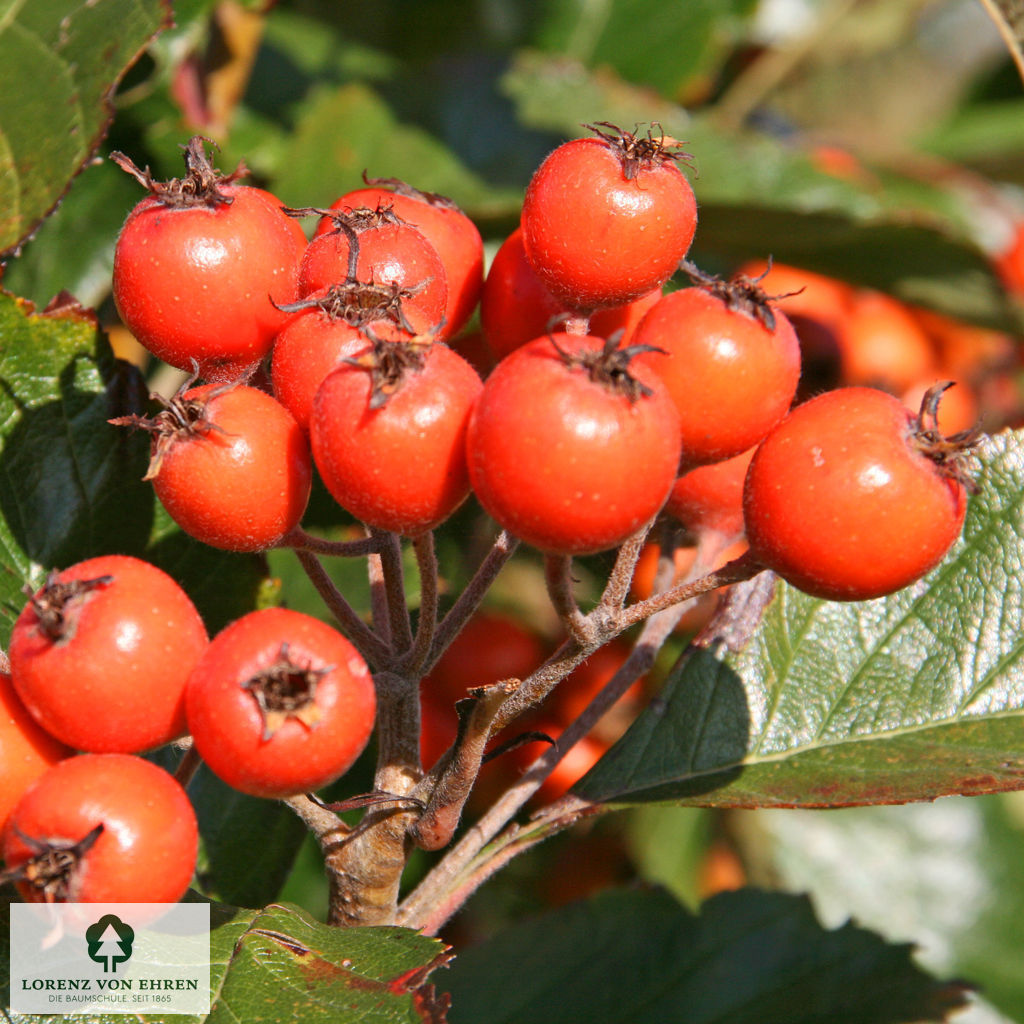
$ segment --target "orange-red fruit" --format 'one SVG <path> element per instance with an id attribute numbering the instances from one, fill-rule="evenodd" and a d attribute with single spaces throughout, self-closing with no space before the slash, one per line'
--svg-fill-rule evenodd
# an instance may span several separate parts
<path id="1" fill-rule="evenodd" d="M 661 349 L 640 355 L 636 361 L 649 367 L 664 381 L 679 412 L 683 463 L 696 466 L 731 458 L 756 445 L 787 412 L 793 400 L 800 375 L 800 352 L 798 339 L 785 314 L 775 308 L 773 329 L 748 312 L 728 308 L 726 302 L 702 287 L 690 287 L 665 295 L 645 316 L 634 334 L 633 343 Z"/>
<path id="2" fill-rule="evenodd" d="M 521 228 L 517 228 L 505 241 L 494 256 L 484 285 L 480 308 L 482 329 L 488 345 L 498 359 L 531 340 L 543 336 L 549 329 L 562 330 L 562 324 L 554 323 L 552 319 L 571 311 L 547 290 L 526 257 Z M 590 334 L 606 338 L 617 330 L 623 330 L 622 344 L 628 344 L 633 331 L 642 317 L 661 297 L 660 286 L 628 304 L 596 311 L 590 318 Z"/>
<path id="3" fill-rule="evenodd" d="M 13 806 L 30 784 L 51 766 L 72 754 L 72 749 L 45 731 L 27 710 L 15 691 L 9 674 L 0 672 L 0 775 L 3 779 L 3 786 L 0 790 L 0 828 L 6 820 Z"/>
<path id="4" fill-rule="evenodd" d="M 312 467 L 307 439 L 294 418 L 280 402 L 260 390 L 242 384 L 219 392 L 216 385 L 205 385 L 185 392 L 183 400 L 205 400 L 204 418 L 210 427 L 195 434 L 174 439 L 164 454 L 153 483 L 156 494 L 175 522 L 188 534 L 213 547 L 235 551 L 261 551 L 273 546 L 298 523 L 305 510 L 311 489 Z"/>
<path id="5" fill-rule="evenodd" d="M 688 250 L 696 229 L 696 203 L 689 181 L 672 161 L 657 161 L 637 167 L 630 178 L 618 149 L 605 140 L 596 138 L 573 140 L 555 149 L 538 168 L 527 187 L 521 220 L 527 257 L 548 290 L 569 309 L 587 311 L 624 304 L 660 287 L 671 277 Z"/>
<path id="6" fill-rule="evenodd" d="M 365 747 L 372 732 L 376 710 L 375 690 L 368 667 L 354 647 L 340 633 L 315 618 L 283 607 L 254 611 L 233 622 L 216 636 L 190 676 L 187 693 L 187 715 L 196 748 L 213 772 L 229 785 L 252 796 L 283 797 L 317 789 L 333 781 L 350 768 Z M 255 693 L 245 684 L 286 656 L 293 663 L 318 674 L 311 706 L 301 716 L 285 715 L 281 721 L 271 721 L 261 709 Z"/>
<path id="7" fill-rule="evenodd" d="M 484 278 L 484 258 L 482 238 L 473 221 L 451 200 L 412 190 L 410 195 L 384 187 L 371 186 L 346 193 L 332 204 L 332 209 L 348 209 L 390 207 L 396 215 L 423 234 L 436 250 L 444 267 L 447 283 L 447 301 L 445 311 L 445 325 L 439 336 L 445 339 L 454 337 L 470 318 L 479 301 Z M 330 221 L 325 219 L 317 227 L 316 236 L 330 231 Z"/>
<path id="8" fill-rule="evenodd" d="M 129 556 L 114 555 L 85 560 L 57 574 L 52 582 L 58 586 L 76 581 L 99 581 L 63 603 L 60 635 L 54 638 L 45 631 L 36 607 L 29 601 L 14 624 L 9 653 L 12 679 L 21 701 L 45 730 L 75 749 L 96 752 L 136 753 L 157 747 L 186 734 L 184 692 L 189 673 L 209 643 L 204 624 L 189 597 L 171 577 L 151 564 Z M 37 590 L 37 599 L 51 586 Z"/>
<path id="9" fill-rule="evenodd" d="M 679 424 L 673 401 L 655 373 L 634 359 L 628 370 L 650 392 L 633 398 L 596 379 L 577 360 L 603 351 L 605 341 L 589 336 L 559 334 L 529 342 L 506 357 L 488 377 L 471 417 L 466 443 L 473 491 L 486 511 L 512 534 L 543 551 L 558 554 L 586 554 L 617 546 L 659 512 L 675 479 L 679 458 Z"/>
<path id="10" fill-rule="evenodd" d="M 145 760 L 125 753 L 85 754 L 63 760 L 44 773 L 26 790 L 9 816 L 2 840 L 4 861 L 13 869 L 37 854 L 22 837 L 60 844 L 79 843 L 100 823 L 104 828 L 70 875 L 67 901 L 89 903 L 174 903 L 184 895 L 193 877 L 198 843 L 198 826 L 192 806 L 182 786 L 168 772 Z M 18 882 L 19 892 L 26 901 L 42 901 L 44 895 L 26 882 Z"/>
<path id="11" fill-rule="evenodd" d="M 347 233 L 341 230 L 329 231 L 314 238 L 302 258 L 299 270 L 299 291 L 301 296 L 308 297 L 334 285 L 351 281 L 388 287 L 403 294 L 401 301 L 402 314 L 414 334 L 427 333 L 437 328 L 444 318 L 447 304 L 448 287 L 444 265 L 435 248 L 421 232 L 406 224 L 384 223 L 358 232 L 354 279 L 349 272 L 351 241 Z M 383 317 L 370 323 L 375 333 L 390 340 L 399 340 L 408 334 Z"/>
<path id="12" fill-rule="evenodd" d="M 325 486 L 341 507 L 369 526 L 415 537 L 441 524 L 467 497 L 470 489 L 465 450 L 466 431 L 471 409 L 482 387 L 479 376 L 465 360 L 443 344 L 434 344 L 427 350 L 422 368 L 405 373 L 397 386 L 378 407 L 372 407 L 373 381 L 369 368 L 343 363 L 329 374 L 316 393 L 311 421 L 311 439 L 314 458 Z"/>
<path id="13" fill-rule="evenodd" d="M 751 448 L 734 457 L 690 470 L 677 479 L 666 503 L 666 511 L 673 515 L 693 534 L 711 531 L 731 537 L 743 533 L 743 489 L 747 470 L 755 449 Z"/>
<path id="14" fill-rule="evenodd" d="M 770 433 L 755 453 L 746 480 L 744 500 L 746 531 L 753 557 L 807 594 L 831 600 L 866 600 L 895 592 L 920 578 L 941 560 L 959 535 L 967 508 L 964 484 L 944 473 L 914 444 L 916 417 L 898 399 L 879 390 L 857 387 L 829 391 L 797 407 Z"/>
<path id="15" fill-rule="evenodd" d="M 171 365 L 190 371 L 194 359 L 204 380 L 233 380 L 255 367 L 270 349 L 273 339 L 288 317 L 274 306 L 295 300 L 299 264 L 308 243 L 300 225 L 282 212 L 280 201 L 268 192 L 253 187 L 225 184 L 219 190 L 232 201 L 172 209 L 152 195 L 141 201 L 130 213 L 119 235 L 114 255 L 113 294 L 120 316 L 133 335 L 153 354 Z"/>
<path id="16" fill-rule="evenodd" d="M 863 385 L 881 388 L 895 394 L 900 394 L 922 378 L 934 374 L 936 360 L 934 350 L 928 336 L 907 307 L 897 299 L 874 290 L 860 290 L 853 295 L 838 334 L 842 383 L 849 385 Z"/>
<path id="17" fill-rule="evenodd" d="M 367 348 L 367 339 L 361 331 L 341 318 L 333 318 L 317 306 L 295 314 L 275 339 L 270 371 L 274 395 L 288 410 L 302 429 L 308 434 L 314 398 L 317 390 L 328 374 L 342 361 Z"/>

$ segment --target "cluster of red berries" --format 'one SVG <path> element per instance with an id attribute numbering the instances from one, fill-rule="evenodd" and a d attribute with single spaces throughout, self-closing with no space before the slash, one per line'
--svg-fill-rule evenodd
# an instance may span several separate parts
<path id="1" fill-rule="evenodd" d="M 216 774 L 238 790 L 258 796 L 281 797 L 316 789 L 344 774 L 364 749 L 373 727 L 377 702 L 369 670 L 355 648 L 335 630 L 310 616 L 277 607 L 243 615 L 211 640 L 196 609 L 182 588 L 159 568 L 130 556 L 112 555 L 86 560 L 52 576 L 30 596 L 10 636 L 9 672 L 0 676 L 6 714 L 0 721 L 5 788 L 0 808 L 3 858 L 26 899 L 131 902 L 177 901 L 192 881 L 198 836 L 195 814 L 180 783 L 138 755 L 191 734 L 195 750 Z"/>
<path id="2" fill-rule="evenodd" d="M 471 494 L 508 533 L 553 556 L 583 555 L 617 547 L 667 509 L 693 533 L 749 541 L 752 565 L 772 569 L 811 594 L 842 600 L 871 598 L 904 587 L 938 563 L 960 532 L 966 501 L 962 457 L 974 434 L 942 435 L 935 416 L 942 386 L 929 391 L 917 416 L 881 389 L 844 386 L 793 406 L 801 374 L 801 344 L 787 316 L 749 273 L 725 282 L 686 261 L 698 215 L 680 143 L 655 130 L 629 132 L 601 123 L 589 137 L 561 145 L 540 165 L 527 190 L 519 229 L 501 247 L 485 280 L 480 234 L 451 201 L 390 180 L 371 181 L 325 208 L 286 209 L 272 196 L 213 170 L 199 138 L 186 146 L 186 177 L 163 183 L 114 154 L 151 192 L 127 217 L 115 252 L 114 297 L 125 324 L 150 352 L 194 377 L 153 416 L 131 415 L 112 422 L 152 431 L 149 478 L 170 515 L 190 535 L 217 548 L 257 552 L 298 538 L 315 468 L 339 505 L 370 528 L 416 538 L 443 522 Z M 30 597 L 11 638 L 10 679 L 17 721 L 40 735 L 37 778 L 5 813 L 4 858 L 29 898 L 138 898 L 139 889 L 107 887 L 110 877 L 140 878 L 177 850 L 172 880 L 147 899 L 176 899 L 188 883 L 195 855 L 196 822 L 176 781 L 135 755 L 188 734 L 213 771 L 243 792 L 278 798 L 320 788 L 347 770 L 369 740 L 377 707 L 364 658 L 339 633 L 315 619 L 281 608 L 252 612 L 211 639 L 179 585 L 147 563 L 112 555 L 56 573 Z M 120 819 L 119 788 L 143 774 L 178 807 L 156 811 L 156 796 L 136 824 Z M 452 346 L 479 305 L 484 337 L 499 360 L 484 379 Z M 692 285 L 663 295 L 668 280 L 682 266 Z M 111 849 L 126 860 L 84 870 Z M 320 218 L 308 243 L 297 218 Z M 172 819 L 181 829 L 173 845 L 162 828 Z M 50 804 L 69 816 L 46 818 Z"/>

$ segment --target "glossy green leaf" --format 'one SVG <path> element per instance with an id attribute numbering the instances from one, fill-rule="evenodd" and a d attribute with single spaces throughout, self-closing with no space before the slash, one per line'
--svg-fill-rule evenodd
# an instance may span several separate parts
<path id="1" fill-rule="evenodd" d="M 1024 493 L 1024 435 L 1008 432 L 986 440 L 978 495 L 972 497 L 962 540 L 926 579 L 886 599 L 849 604 L 818 601 L 780 583 L 759 624 L 739 651 L 720 643 L 690 650 L 660 695 L 574 791 L 590 800 L 623 802 L 661 800 L 720 806 L 837 806 L 922 800 L 953 793 L 973 794 L 1024 788 L 1024 752 L 1020 740 L 1024 709 L 1024 644 L 1020 629 L 1024 603 L 1021 509 Z M 746 587 L 756 596 L 769 581 L 762 575 Z"/>
<path id="2" fill-rule="evenodd" d="M 23 605 L 22 584 L 39 582 L 46 572 L 98 554 L 116 551 L 139 553 L 145 546 L 153 519 L 153 489 L 141 480 L 147 462 L 145 439 L 117 431 L 105 421 L 139 406 L 139 381 L 125 364 L 115 360 L 93 317 L 76 306 L 56 314 L 41 314 L 8 293 L 0 293 L 0 582 L 0 642 L 6 643 L 10 626 Z"/>
<path id="3" fill-rule="evenodd" d="M 831 932 L 820 927 L 805 898 L 750 890 L 722 894 L 704 904 L 699 915 L 693 916 L 661 890 L 613 891 L 518 924 L 458 955 L 449 974 L 437 979 L 452 995 L 451 1024 L 652 1024 L 684 1020 L 689 1024 L 868 1024 L 944 1020 L 965 998 L 960 985 L 935 981 L 913 964 L 908 945 L 888 945 L 878 936 L 849 923 Z"/>
<path id="4" fill-rule="evenodd" d="M 13 248 L 26 238 L 57 203 L 71 180 L 94 153 L 112 118 L 111 97 L 119 79 L 148 43 L 172 19 L 168 0 L 98 0 L 85 4 L 72 0 L 34 0 L 30 3 L 8 0 L 0 4 L 0 96 L 4 96 L 4 112 L 0 120 L 0 253 Z"/>
<path id="5" fill-rule="evenodd" d="M 337 929 L 318 923 L 296 908 L 277 904 L 260 911 L 241 910 L 222 904 L 211 905 L 211 1012 L 207 1017 L 174 1016 L 182 1024 L 237 1024 L 278 1024 L 282 1021 L 297 1020 L 312 1024 L 444 1024 L 443 1000 L 426 980 L 431 971 L 447 962 L 445 947 L 440 941 L 398 928 Z M 8 916 L 6 900 L 0 904 L 0 1003 L 8 1006 Z M 69 1019 L 65 1016 L 20 1016 L 5 1013 L 4 1019 L 16 1024 L 55 1024 Z M 78 1024 L 116 1024 L 125 1020 L 124 1015 L 75 1015 Z"/>

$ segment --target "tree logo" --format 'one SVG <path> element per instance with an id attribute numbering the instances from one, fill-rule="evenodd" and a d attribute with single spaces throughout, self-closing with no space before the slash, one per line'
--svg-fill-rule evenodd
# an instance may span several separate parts
<path id="1" fill-rule="evenodd" d="M 107 914 L 87 929 L 85 934 L 89 959 L 103 964 L 104 972 L 116 972 L 118 964 L 125 962 L 131 958 L 135 931 L 114 914 Z"/>

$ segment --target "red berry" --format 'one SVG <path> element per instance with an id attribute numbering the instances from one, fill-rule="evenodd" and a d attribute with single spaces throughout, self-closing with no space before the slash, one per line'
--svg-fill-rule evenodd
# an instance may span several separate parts
<path id="1" fill-rule="evenodd" d="M 936 360 L 934 350 L 929 337 L 906 306 L 896 299 L 883 293 L 866 289 L 855 292 L 849 302 L 845 317 L 840 321 L 837 335 L 839 347 L 841 380 L 845 384 L 878 387 L 898 395 L 924 377 L 934 377 Z"/>
<path id="2" fill-rule="evenodd" d="M 917 417 L 896 398 L 875 389 L 856 387 L 827 392 L 794 409 L 764 440 L 752 459 L 745 484 L 744 507 L 747 535 L 754 558 L 806 593 L 829 600 L 864 600 L 889 594 L 910 584 L 937 565 L 960 534 L 966 507 L 965 487 L 950 448 L 956 438 L 944 441 L 923 413 Z"/>
<path id="3" fill-rule="evenodd" d="M 755 445 L 790 408 L 800 376 L 799 342 L 785 315 L 767 305 L 759 291 L 734 290 L 732 285 L 716 282 L 673 292 L 663 297 L 645 316 L 634 334 L 633 343 L 658 348 L 637 358 L 661 377 L 675 401 L 680 417 L 683 462 L 692 466 L 728 459 Z"/>
<path id="4" fill-rule="evenodd" d="M 679 456 L 678 417 L 668 393 L 649 369 L 629 361 L 630 351 L 610 349 L 607 343 L 594 337 L 557 334 L 528 343 L 504 359 L 489 376 L 474 410 L 467 439 L 470 475 L 474 491 L 486 511 L 514 535 L 546 552 L 566 554 L 592 553 L 618 545 L 659 511 L 675 478 Z"/>
<path id="5" fill-rule="evenodd" d="M 379 315 L 363 317 L 363 326 L 372 326 L 375 333 L 390 340 L 429 332 L 437 328 L 445 316 L 448 288 L 444 266 L 435 248 L 420 231 L 382 211 L 359 210 L 343 215 L 338 213 L 338 227 L 314 238 L 302 258 L 299 275 L 299 292 L 304 298 L 330 287 L 344 285 L 351 294 L 353 304 L 371 311 L 379 305 Z"/>
<path id="6" fill-rule="evenodd" d="M 334 315 L 328 303 L 326 307 L 313 305 L 296 313 L 275 339 L 270 372 L 275 397 L 287 408 L 301 428 L 308 434 L 315 394 L 325 377 L 343 360 L 366 348 L 367 340 L 362 331 L 342 315 Z M 327 292 L 317 293 L 326 299 Z"/>
<path id="7" fill-rule="evenodd" d="M 218 381 L 235 379 L 253 369 L 265 356 L 287 316 L 273 305 L 288 303 L 296 297 L 298 267 L 307 243 L 300 225 L 282 211 L 280 200 L 263 190 L 232 183 L 234 176 L 222 178 L 211 169 L 200 140 L 193 139 L 186 152 L 187 178 L 160 185 L 121 156 L 119 161 L 154 192 L 133 209 L 121 230 L 114 253 L 113 294 L 121 318 L 133 335 L 153 354 L 173 366 L 189 370 L 197 362 L 201 378 Z"/>
<path id="8" fill-rule="evenodd" d="M 376 701 L 372 678 L 362 657 L 341 634 L 313 617 L 281 607 L 250 612 L 227 627 L 215 637 L 192 673 L 187 690 L 188 723 L 197 749 L 214 773 L 232 787 L 257 797 L 283 797 L 317 789 L 336 779 L 351 767 L 368 742 L 374 724 Z"/>
<path id="9" fill-rule="evenodd" d="M 155 418 L 125 417 L 110 422 L 149 429 L 153 435 L 152 458 L 146 479 L 152 479 L 155 492 L 174 521 L 189 535 L 216 548 L 237 551 L 262 551 L 277 544 L 301 520 L 311 491 L 312 467 L 307 438 L 287 408 L 266 393 L 245 385 L 205 385 L 179 393 Z"/>
<path id="10" fill-rule="evenodd" d="M 746 474 L 755 449 L 752 448 L 732 458 L 693 469 L 679 477 L 673 486 L 666 504 L 666 511 L 677 518 L 692 535 L 712 531 L 731 537 L 743 532 L 743 491 Z"/>
<path id="11" fill-rule="evenodd" d="M 444 267 L 448 290 L 444 327 L 440 334 L 441 339 L 453 338 L 467 322 L 477 306 L 483 284 L 484 253 L 481 235 L 473 222 L 458 205 L 446 197 L 418 190 L 403 182 L 391 179 L 369 179 L 368 187 L 346 193 L 332 204 L 332 209 L 349 210 L 361 208 L 390 207 L 397 216 L 423 234 L 436 250 Z M 316 229 L 316 236 L 331 230 L 331 220 L 323 219 Z"/>
<path id="12" fill-rule="evenodd" d="M 25 900 L 37 902 L 172 903 L 180 899 L 189 887 L 195 867 L 198 842 L 197 818 L 183 789 L 166 771 L 147 761 L 127 754 L 86 754 L 64 760 L 52 767 L 25 792 L 10 815 L 3 834 L 3 855 L 9 870 L 22 868 L 18 889 Z"/>
<path id="13" fill-rule="evenodd" d="M 441 343 L 428 346 L 384 342 L 366 347 L 360 365 L 342 364 L 329 374 L 317 391 L 311 423 L 311 440 L 315 462 L 326 487 L 339 504 L 366 525 L 415 537 L 441 524 L 470 494 L 465 452 L 466 429 L 471 408 L 481 388 L 480 377 L 466 361 Z"/>
<path id="14" fill-rule="evenodd" d="M 9 653 L 13 683 L 26 707 L 47 731 L 73 748 L 87 751 L 132 753 L 152 749 L 186 734 L 184 691 L 189 672 L 207 646 L 207 632 L 191 600 L 174 580 L 152 564 L 127 556 L 109 555 L 83 561 L 55 575 L 28 601 L 13 628 Z"/>
<path id="15" fill-rule="evenodd" d="M 517 228 L 500 247 L 490 266 L 481 298 L 481 322 L 487 343 L 497 358 L 501 358 L 522 345 L 544 335 L 551 328 L 554 318 L 571 311 L 548 291 L 526 258 L 521 228 Z M 657 302 L 662 292 L 659 288 L 627 304 L 597 311 L 590 317 L 590 332 L 596 336 L 608 337 L 621 328 L 624 332 L 620 344 L 627 344 L 636 326 L 646 311 Z"/>
<path id="16" fill-rule="evenodd" d="M 0 671 L 0 777 L 4 780 L 0 795 L 0 828 L 6 820 L 12 808 L 29 785 L 52 765 L 71 755 L 74 751 L 42 728 L 25 707 L 15 691 L 9 674 Z"/>
<path id="17" fill-rule="evenodd" d="M 535 173 L 527 189 L 521 219 L 527 256 L 548 290 L 570 309 L 587 311 L 627 303 L 661 286 L 671 277 L 690 246 L 696 227 L 696 204 L 690 184 L 675 164 L 677 141 L 652 135 L 638 136 L 609 127 L 597 137 L 566 142 L 548 156 Z"/>

